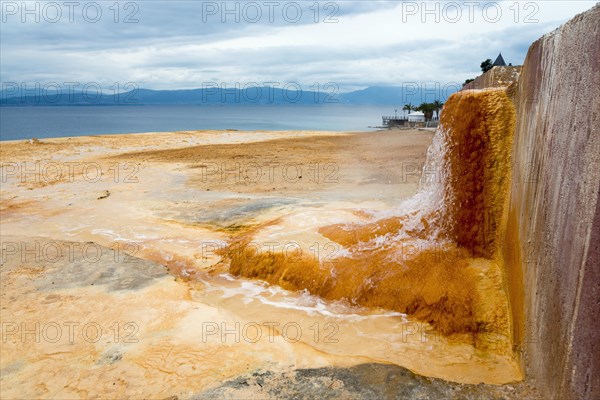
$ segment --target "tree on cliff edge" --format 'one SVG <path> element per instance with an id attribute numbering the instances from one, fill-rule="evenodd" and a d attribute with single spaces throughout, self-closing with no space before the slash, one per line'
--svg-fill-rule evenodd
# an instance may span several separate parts
<path id="1" fill-rule="evenodd" d="M 493 67 L 493 64 L 491 59 L 487 59 L 481 63 L 480 66 L 483 73 L 487 72 L 489 70 Z"/>

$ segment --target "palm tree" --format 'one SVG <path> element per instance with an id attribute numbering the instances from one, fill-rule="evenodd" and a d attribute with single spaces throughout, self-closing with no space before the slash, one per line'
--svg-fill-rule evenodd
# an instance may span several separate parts
<path id="1" fill-rule="evenodd" d="M 439 112 L 442 108 L 444 104 L 438 100 L 435 100 L 432 104 L 433 108 L 436 113 L 436 119 L 439 119 Z"/>
<path id="2" fill-rule="evenodd" d="M 415 109 L 415 108 L 411 103 L 407 103 L 409 104 L 404 105 L 402 109 L 403 111 L 407 111 L 409 115 L 411 111 Z"/>
<path id="3" fill-rule="evenodd" d="M 433 115 L 434 107 L 433 103 L 422 103 L 415 109 L 424 113 L 425 118 L 426 122 L 431 120 Z"/>

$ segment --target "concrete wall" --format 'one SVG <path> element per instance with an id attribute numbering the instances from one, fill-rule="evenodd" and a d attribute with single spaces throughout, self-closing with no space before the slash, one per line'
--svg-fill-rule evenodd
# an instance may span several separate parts
<path id="1" fill-rule="evenodd" d="M 546 398 L 567 399 L 600 399 L 600 205 L 598 201 L 600 186 L 600 5 L 577 16 L 555 31 L 542 37 L 531 46 L 520 74 L 515 96 L 517 115 L 513 149 L 513 177 L 510 191 L 506 250 L 507 258 L 515 260 L 507 269 L 517 342 L 521 349 L 527 375 Z M 516 242 L 521 252 L 514 251 Z"/>
<path id="2" fill-rule="evenodd" d="M 465 85 L 462 90 L 479 89 L 497 87 L 506 87 L 518 80 L 522 66 L 496 66 L 476 78 L 471 82 Z"/>

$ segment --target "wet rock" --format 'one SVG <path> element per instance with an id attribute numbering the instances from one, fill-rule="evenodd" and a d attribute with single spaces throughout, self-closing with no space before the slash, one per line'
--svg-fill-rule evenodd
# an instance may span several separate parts
<path id="1" fill-rule="evenodd" d="M 119 248 L 115 249 L 105 247 L 93 242 L 78 242 L 58 241 L 41 238 L 30 238 L 24 240 L 3 236 L 2 241 L 4 248 L 2 272 L 8 274 L 12 270 L 29 271 L 33 284 L 37 290 L 57 290 L 91 286 L 103 286 L 108 291 L 138 290 L 154 283 L 159 279 L 168 277 L 167 268 L 162 265 L 154 262 L 141 259 L 131 255 Z"/>
<path id="2" fill-rule="evenodd" d="M 466 400 L 485 399 L 507 399 L 511 398 L 530 399 L 539 399 L 537 393 L 523 384 L 499 386 L 489 385 L 468 385 L 449 382 L 438 379 L 428 378 L 417 375 L 402 367 L 384 364 L 363 364 L 348 368 L 322 368 L 300 369 L 283 373 L 275 373 L 267 371 L 258 371 L 224 383 L 220 386 L 193 396 L 193 400 L 252 398 L 287 399 L 354 399 L 358 400 L 369 399 L 441 399 L 462 399 Z"/>

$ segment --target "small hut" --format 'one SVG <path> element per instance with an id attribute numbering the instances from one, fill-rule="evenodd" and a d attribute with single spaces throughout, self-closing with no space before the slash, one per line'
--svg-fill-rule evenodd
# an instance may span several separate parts
<path id="1" fill-rule="evenodd" d="M 416 111 L 409 114 L 408 115 L 408 121 L 411 122 L 425 122 L 425 115 L 424 113 L 419 111 Z"/>

